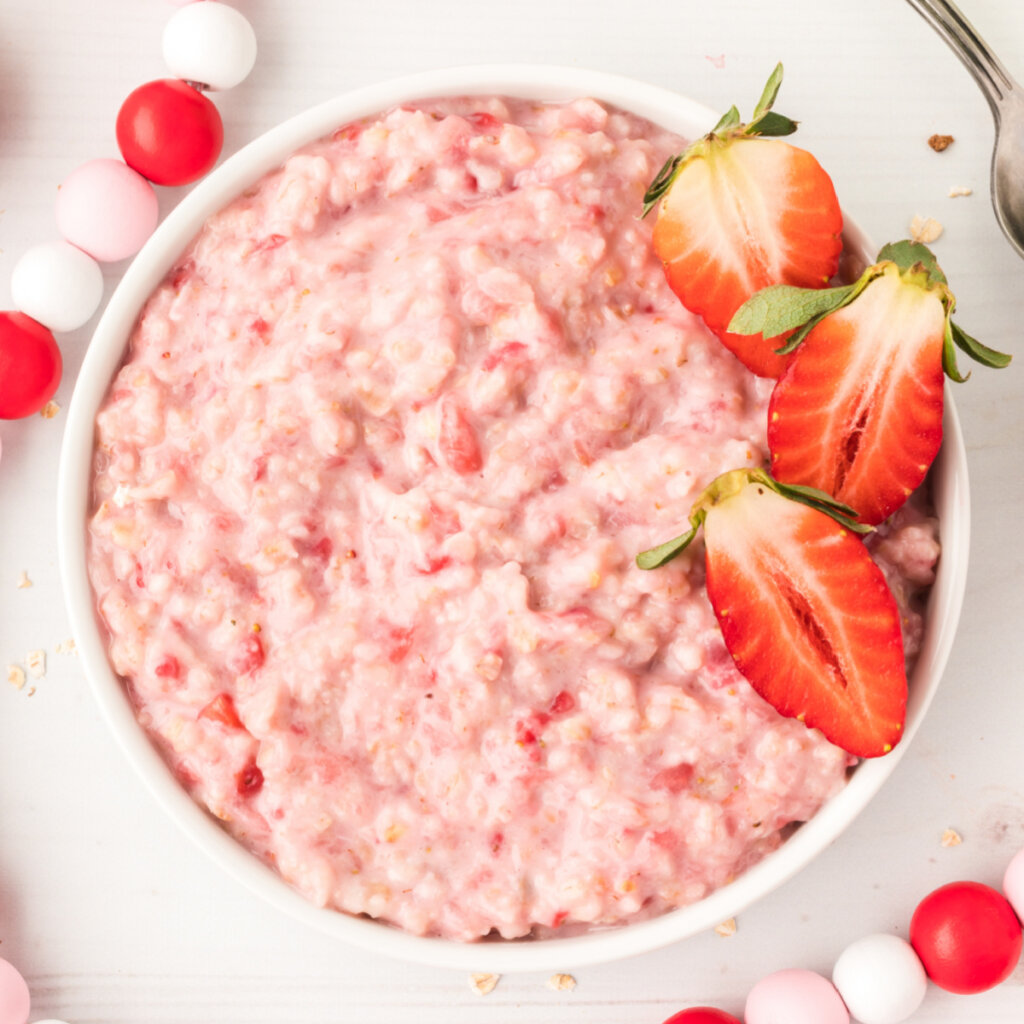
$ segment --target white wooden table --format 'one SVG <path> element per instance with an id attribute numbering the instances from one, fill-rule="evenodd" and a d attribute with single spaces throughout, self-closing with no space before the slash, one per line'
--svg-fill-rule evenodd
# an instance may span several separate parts
<path id="1" fill-rule="evenodd" d="M 20 661 L 35 647 L 48 650 L 47 675 L 19 691 L 0 682 L 0 954 L 24 970 L 35 996 L 33 1020 L 56 1016 L 73 1024 L 382 1022 L 564 1022 L 656 1024 L 684 1005 L 707 1002 L 739 1014 L 749 986 L 770 970 L 801 965 L 826 972 L 847 943 L 869 931 L 905 931 L 916 902 L 931 888 L 958 877 L 998 884 L 1007 861 L 1024 843 L 1024 560 L 1020 511 L 1024 506 L 1024 266 L 999 234 L 987 198 L 992 122 L 979 90 L 925 23 L 902 0 L 673 0 L 432 0 L 396 0 L 378 5 L 337 0 L 235 0 L 255 26 L 262 47 L 256 70 L 241 87 L 219 97 L 230 151 L 293 113 L 351 87 L 411 71 L 452 64 L 529 61 L 597 68 L 650 80 L 723 110 L 734 101 L 748 111 L 776 60 L 787 65 L 779 109 L 803 122 L 799 138 L 831 171 L 844 206 L 878 243 L 904 236 L 914 214 L 936 217 L 946 228 L 935 248 L 957 295 L 962 326 L 992 346 L 1016 353 L 1019 362 L 1001 373 L 979 368 L 955 393 L 969 449 L 974 528 L 969 589 L 954 654 L 928 719 L 888 785 L 848 832 L 795 880 L 741 915 L 733 937 L 708 934 L 633 961 L 578 971 L 575 991 L 551 992 L 544 974 L 505 977 L 489 996 L 474 995 L 462 974 L 408 966 L 342 946 L 289 921 L 219 872 L 163 817 L 108 736 L 75 657 L 55 650 L 70 636 L 56 564 L 55 479 L 63 417 L 0 424 L 0 665 Z M 116 153 L 112 124 L 121 101 L 137 84 L 164 75 L 158 41 L 172 8 L 159 0 L 1 0 L 0 19 L 0 307 L 8 307 L 10 268 L 27 245 L 57 236 L 51 209 L 57 185 L 79 162 Z M 983 996 L 957 997 L 932 990 L 915 1022 L 1007 1022 L 1024 1020 L 1024 967 L 1007 984 Z M 1019 0 L 962 0 L 962 7 L 1024 78 L 1024 9 Z M 67 370 L 57 401 L 66 407 L 89 332 L 88 327 L 63 339 Z M 925 143 L 935 131 L 957 140 L 941 155 Z M 959 847 L 939 843 L 947 827 L 964 837 Z M 972 197 L 949 198 L 951 186 L 971 186 Z M 23 570 L 34 585 L 17 588 Z"/>

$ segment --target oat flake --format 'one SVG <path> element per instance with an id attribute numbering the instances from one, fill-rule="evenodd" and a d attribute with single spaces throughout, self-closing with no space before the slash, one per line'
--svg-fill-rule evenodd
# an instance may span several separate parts
<path id="1" fill-rule="evenodd" d="M 29 672 L 33 678 L 38 679 L 42 678 L 46 672 L 46 655 L 44 650 L 39 649 L 30 651 L 26 656 L 25 662 Z"/>
<path id="2" fill-rule="evenodd" d="M 24 669 L 20 666 L 15 664 L 9 664 L 7 667 L 7 681 L 17 689 L 21 690 L 24 686 L 26 681 L 26 677 Z"/>
<path id="3" fill-rule="evenodd" d="M 477 994 L 483 996 L 488 994 L 494 990 L 500 978 L 500 975 L 488 973 L 475 973 L 470 975 L 470 988 Z"/>
<path id="4" fill-rule="evenodd" d="M 61 408 L 56 402 L 50 401 L 40 410 L 40 416 L 45 419 L 51 419 L 55 418 Z"/>
<path id="5" fill-rule="evenodd" d="M 735 918 L 730 918 L 714 928 L 715 933 L 723 937 L 730 937 L 735 934 L 737 930 L 737 926 Z"/>
<path id="6" fill-rule="evenodd" d="M 973 194 L 973 189 L 968 186 L 953 186 L 949 189 L 948 196 L 951 198 L 969 196 Z"/>
<path id="7" fill-rule="evenodd" d="M 939 238 L 943 232 L 943 225 L 932 217 L 924 218 L 916 215 L 912 220 L 910 226 L 910 236 L 912 241 L 927 244 L 933 242 Z"/>
<path id="8" fill-rule="evenodd" d="M 574 990 L 577 984 L 576 980 L 572 975 L 564 973 L 556 973 L 549 978 L 546 986 L 554 991 L 569 991 Z"/>
<path id="9" fill-rule="evenodd" d="M 951 828 L 947 828 L 943 833 L 941 840 L 941 846 L 947 848 L 957 846 L 962 843 L 962 838 L 960 834 Z"/>
<path id="10" fill-rule="evenodd" d="M 18 578 L 17 585 L 17 589 L 25 589 L 30 588 L 33 584 L 26 571 L 22 570 Z"/>

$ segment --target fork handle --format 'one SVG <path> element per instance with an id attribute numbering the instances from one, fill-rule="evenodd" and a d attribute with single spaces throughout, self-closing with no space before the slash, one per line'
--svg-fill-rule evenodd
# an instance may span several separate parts
<path id="1" fill-rule="evenodd" d="M 998 122 L 1003 101 L 1018 86 L 999 60 L 956 5 L 948 0 L 907 0 L 917 10 L 943 38 L 976 80 L 987 100 Z"/>

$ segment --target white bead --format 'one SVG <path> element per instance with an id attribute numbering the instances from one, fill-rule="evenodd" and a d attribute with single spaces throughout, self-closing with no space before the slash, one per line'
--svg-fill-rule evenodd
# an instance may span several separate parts
<path id="1" fill-rule="evenodd" d="M 14 267 L 11 282 L 11 295 L 16 308 L 55 332 L 73 331 L 87 322 L 96 311 L 102 298 L 104 285 L 102 270 L 96 261 L 84 252 L 66 241 L 60 240 L 36 245 L 25 252 Z"/>
<path id="2" fill-rule="evenodd" d="M 230 89 L 245 79 L 254 66 L 257 50 L 255 34 L 249 22 L 239 11 L 215 0 L 205 0 L 200 3 L 192 3 L 182 7 L 170 17 L 163 34 L 163 54 L 166 65 L 174 76 L 216 90 Z"/>
<path id="3" fill-rule="evenodd" d="M 854 1018 L 862 1024 L 898 1024 L 912 1016 L 923 1001 L 927 988 L 927 974 L 912 945 L 897 936 L 889 934 L 870 934 L 849 945 L 836 962 L 833 972 L 833 982 Z"/>

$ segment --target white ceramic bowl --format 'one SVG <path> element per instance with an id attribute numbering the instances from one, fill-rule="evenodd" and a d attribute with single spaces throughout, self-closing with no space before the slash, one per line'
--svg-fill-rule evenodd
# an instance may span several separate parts
<path id="1" fill-rule="evenodd" d="M 491 67 L 465 67 L 415 75 L 356 90 L 297 116 L 248 145 L 204 180 L 173 210 L 126 272 L 95 331 L 70 406 L 60 467 L 59 534 L 61 565 L 73 631 L 93 693 L 116 739 L 166 812 L 216 861 L 270 903 L 327 934 L 373 951 L 438 967 L 505 972 L 567 968 L 622 958 L 655 949 L 713 927 L 786 881 L 840 835 L 881 786 L 906 751 L 935 692 L 952 643 L 965 586 L 969 527 L 968 487 L 964 446 L 952 402 L 947 400 L 944 444 L 934 472 L 934 495 L 941 523 L 942 559 L 930 600 L 925 640 L 912 679 L 905 736 L 893 754 L 859 765 L 847 786 L 777 850 L 732 883 L 691 906 L 648 921 L 578 937 L 465 944 L 410 935 L 387 925 L 314 907 L 235 841 L 183 791 L 136 721 L 122 685 L 110 666 L 86 571 L 86 524 L 89 502 L 95 415 L 122 359 L 129 335 L 143 304 L 206 219 L 300 147 L 342 124 L 409 100 L 443 96 L 497 94 L 556 100 L 590 95 L 637 113 L 690 139 L 708 130 L 718 118 L 714 112 L 666 90 L 622 77 L 567 68 L 515 65 Z M 874 260 L 862 235 L 852 224 L 846 231 L 847 248 Z"/>

